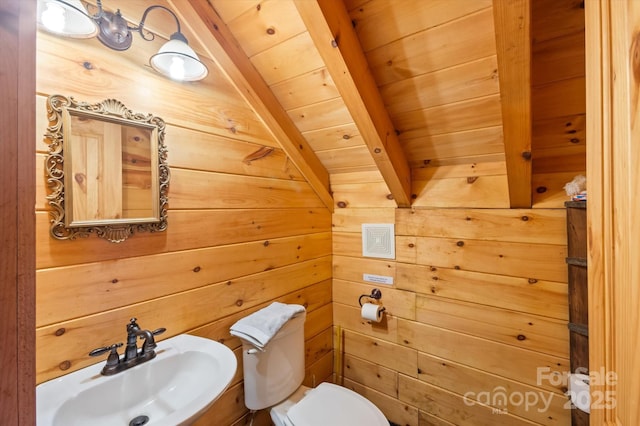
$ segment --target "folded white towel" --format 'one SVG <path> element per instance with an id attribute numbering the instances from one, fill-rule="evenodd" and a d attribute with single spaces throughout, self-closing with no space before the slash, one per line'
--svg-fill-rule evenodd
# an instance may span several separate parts
<path id="1" fill-rule="evenodd" d="M 230 334 L 245 340 L 254 345 L 257 349 L 262 350 L 285 323 L 292 318 L 305 311 L 304 306 L 296 304 L 285 304 L 278 302 L 273 302 L 272 304 L 241 319 L 231 326 L 230 330 Z"/>

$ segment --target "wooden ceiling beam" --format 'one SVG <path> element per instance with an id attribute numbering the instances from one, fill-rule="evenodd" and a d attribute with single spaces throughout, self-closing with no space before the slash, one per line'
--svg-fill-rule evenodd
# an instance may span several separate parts
<path id="1" fill-rule="evenodd" d="M 364 140 L 394 199 L 399 207 L 409 207 L 411 203 L 411 174 L 409 165 L 398 139 L 395 128 L 389 116 L 356 34 L 343 1 L 327 0 L 293 0 L 335 84 Z"/>
<path id="2" fill-rule="evenodd" d="M 531 0 L 493 0 L 493 8 L 498 64 L 498 70 L 502 107 L 504 141 L 510 203 L 511 208 L 530 208 L 532 204 L 532 173 L 531 150 L 532 127 L 531 106 Z"/>
<path id="3" fill-rule="evenodd" d="M 169 0 L 171 7 L 178 15 L 184 26 L 189 27 L 210 58 L 218 64 L 223 74 L 227 75 L 232 84 L 236 86 L 237 90 L 263 121 L 276 140 L 328 209 L 333 212 L 334 204 L 329 185 L 329 174 L 264 80 L 239 45 L 222 19 L 207 1 L 197 0 Z"/>

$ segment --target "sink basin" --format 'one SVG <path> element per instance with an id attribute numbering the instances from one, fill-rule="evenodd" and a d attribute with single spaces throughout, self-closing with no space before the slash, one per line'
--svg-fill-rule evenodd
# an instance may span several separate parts
<path id="1" fill-rule="evenodd" d="M 105 362 L 99 363 L 38 385 L 36 389 L 37 426 L 72 426 L 77 425 L 106 426 L 179 425 L 191 422 L 204 412 L 227 388 L 235 374 L 237 366 L 236 357 L 228 347 L 209 339 L 183 334 L 159 342 L 156 350 L 157 356 L 151 360 L 112 376 L 102 376 L 100 372 Z"/>

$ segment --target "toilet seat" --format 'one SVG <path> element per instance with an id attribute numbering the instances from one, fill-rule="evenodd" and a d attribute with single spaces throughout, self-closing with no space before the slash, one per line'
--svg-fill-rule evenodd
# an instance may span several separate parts
<path id="1" fill-rule="evenodd" d="M 293 404 L 287 411 L 283 424 L 295 426 L 351 426 L 361 424 L 371 426 L 388 426 L 389 423 L 380 410 L 368 400 L 355 392 L 343 387 L 329 383 L 322 383 L 316 387 L 306 392 L 305 396 L 297 403 Z"/>

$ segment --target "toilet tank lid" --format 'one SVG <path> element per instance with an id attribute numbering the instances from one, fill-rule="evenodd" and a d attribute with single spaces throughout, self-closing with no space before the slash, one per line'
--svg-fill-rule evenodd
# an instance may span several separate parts
<path id="1" fill-rule="evenodd" d="M 328 425 L 337 426 L 367 425 L 372 426 L 389 426 L 388 422 L 380 410 L 368 400 L 355 392 L 343 387 L 329 383 L 322 383 L 310 391 L 304 398 L 287 412 L 287 416 L 294 425 L 317 426 L 324 426 Z"/>

